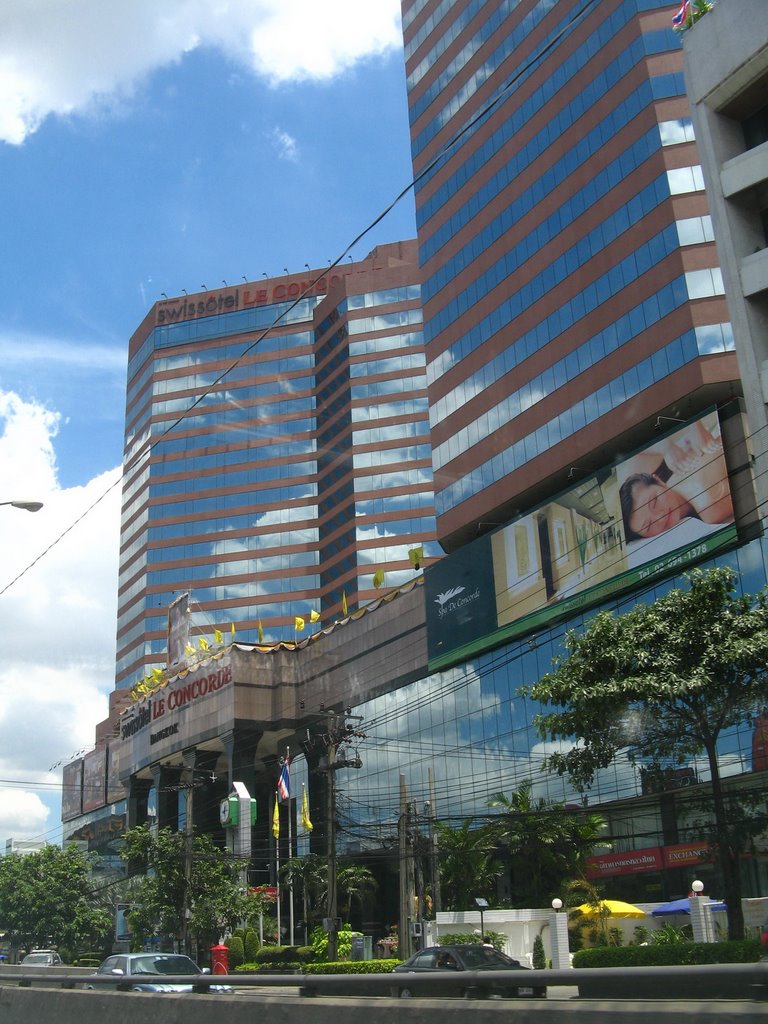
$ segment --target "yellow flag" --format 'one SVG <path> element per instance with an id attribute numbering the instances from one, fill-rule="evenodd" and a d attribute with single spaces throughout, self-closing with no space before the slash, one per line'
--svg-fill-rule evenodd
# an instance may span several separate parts
<path id="1" fill-rule="evenodd" d="M 231 635 L 233 639 L 235 636 L 235 627 L 234 623 L 235 622 L 231 623 Z"/>
<path id="2" fill-rule="evenodd" d="M 261 645 L 264 641 L 264 633 L 262 624 L 260 618 L 258 621 L 258 639 Z"/>
<path id="3" fill-rule="evenodd" d="M 379 589 L 383 585 L 385 578 L 385 574 L 383 569 L 379 568 L 374 574 L 373 579 L 373 584 L 376 589 Z"/>
<path id="4" fill-rule="evenodd" d="M 303 785 L 302 788 L 302 796 L 301 819 L 303 827 L 308 831 L 312 832 L 313 826 L 309 814 L 308 799 L 306 789 Z"/>
<path id="5" fill-rule="evenodd" d="M 423 547 L 421 546 L 408 550 L 409 558 L 415 570 L 419 569 L 423 560 Z"/>
<path id="6" fill-rule="evenodd" d="M 314 609 L 310 611 L 310 622 L 317 622 L 320 618 L 320 614 Z"/>
<path id="7" fill-rule="evenodd" d="M 296 631 L 303 631 L 305 627 L 305 620 L 299 616 L 295 616 L 294 627 Z"/>
<path id="8" fill-rule="evenodd" d="M 152 667 L 152 677 L 154 681 L 162 681 L 164 678 L 164 673 L 162 669 L 158 667 Z"/>
<path id="9" fill-rule="evenodd" d="M 207 640 L 201 635 L 198 640 L 198 645 L 200 650 L 205 650 L 205 651 L 209 650 L 210 646 Z"/>
<path id="10" fill-rule="evenodd" d="M 191 643 L 187 642 L 185 644 L 185 653 L 189 656 L 194 655 L 196 652 L 194 647 Z"/>
<path id="11" fill-rule="evenodd" d="M 346 594 L 344 591 L 342 594 L 342 609 L 343 615 L 345 618 L 348 614 L 348 608 Z"/>
<path id="12" fill-rule="evenodd" d="M 272 829 L 274 838 L 278 840 L 280 833 L 279 804 L 276 797 L 275 799 L 273 817 L 273 824 Z"/>
<path id="13" fill-rule="evenodd" d="M 214 636 L 214 642 L 219 645 L 223 644 L 223 636 L 221 630 L 215 627 Z"/>

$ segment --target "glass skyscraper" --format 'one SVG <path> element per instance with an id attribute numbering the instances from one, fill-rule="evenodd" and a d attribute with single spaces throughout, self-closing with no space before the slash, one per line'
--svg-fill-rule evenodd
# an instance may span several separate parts
<path id="1" fill-rule="evenodd" d="M 152 665 L 165 663 L 168 608 L 178 594 L 189 591 L 192 632 L 209 636 L 215 627 L 245 643 L 296 638 L 295 619 L 318 611 L 321 623 L 375 594 L 374 576 L 379 569 L 388 587 L 414 577 L 409 551 L 420 547 L 427 560 L 437 555 L 419 279 L 414 242 L 382 246 L 365 260 L 325 273 L 321 270 L 158 302 L 131 339 L 129 355 L 116 674 L 117 686 L 130 685 Z"/>
<path id="2" fill-rule="evenodd" d="M 403 18 L 420 255 L 439 538 L 451 549 L 565 487 L 568 479 L 607 463 L 646 440 L 659 415 L 683 419 L 732 394 L 739 374 L 683 80 L 681 45 L 673 29 L 669 3 L 658 0 L 503 0 L 491 3 L 480 0 L 404 0 Z"/>

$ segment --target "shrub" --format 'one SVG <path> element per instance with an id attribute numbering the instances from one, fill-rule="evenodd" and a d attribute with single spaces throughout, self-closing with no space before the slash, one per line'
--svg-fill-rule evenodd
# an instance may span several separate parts
<path id="1" fill-rule="evenodd" d="M 632 943 L 636 945 L 642 945 L 647 943 L 649 939 L 649 930 L 647 926 L 643 925 L 637 925 L 633 931 L 633 938 Z"/>
<path id="2" fill-rule="evenodd" d="M 542 939 L 540 935 L 537 935 L 534 940 L 532 955 L 532 967 L 535 969 L 544 969 L 546 966 L 546 959 L 544 947 Z"/>
<path id="3" fill-rule="evenodd" d="M 259 951 L 261 946 L 258 933 L 253 929 L 247 929 L 244 939 L 244 956 L 246 962 L 254 962 Z"/>
<path id="4" fill-rule="evenodd" d="M 350 959 L 353 933 L 349 925 L 344 925 L 337 934 L 337 953 L 339 960 Z M 318 926 L 312 932 L 312 945 L 317 961 L 323 961 L 327 960 L 328 942 L 328 935 L 322 927 Z"/>
<path id="5" fill-rule="evenodd" d="M 442 945 L 469 944 L 482 944 L 482 936 L 473 932 L 468 933 L 454 933 L 440 934 L 438 942 Z"/>
<path id="6" fill-rule="evenodd" d="M 692 941 L 691 937 L 687 935 L 682 928 L 675 927 L 674 925 L 667 923 L 661 927 L 652 932 L 650 936 L 650 943 L 653 945 L 673 945 Z"/>
<path id="7" fill-rule="evenodd" d="M 760 945 L 758 940 L 750 939 L 738 942 L 700 943 L 686 942 L 645 946 L 599 947 L 577 951 L 573 958 L 573 967 L 582 969 L 611 967 L 696 965 L 700 964 L 757 962 L 760 958 Z"/>
<path id="8" fill-rule="evenodd" d="M 303 974 L 311 975 L 336 974 L 389 974 L 400 961 L 396 959 L 378 959 L 366 961 L 342 961 L 311 964 L 305 965 Z"/>
<path id="9" fill-rule="evenodd" d="M 250 959 L 254 962 L 261 965 L 268 964 L 282 965 L 288 963 L 294 963 L 298 961 L 298 947 L 294 946 L 277 946 L 272 945 L 263 947 Z"/>
<path id="10" fill-rule="evenodd" d="M 244 963 L 244 946 L 242 937 L 237 934 L 233 934 L 225 939 L 224 944 L 229 948 L 229 964 L 230 968 L 236 967 Z"/>

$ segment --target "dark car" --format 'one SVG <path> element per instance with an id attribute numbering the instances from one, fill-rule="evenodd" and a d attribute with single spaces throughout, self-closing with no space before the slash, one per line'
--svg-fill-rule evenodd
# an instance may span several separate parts
<path id="1" fill-rule="evenodd" d="M 109 975 L 124 978 L 132 983 L 129 988 L 138 991 L 161 992 L 191 992 L 194 981 L 202 975 L 210 972 L 202 969 L 190 958 L 184 955 L 167 953 L 134 953 L 112 955 L 102 962 L 97 971 L 96 975 Z M 190 976 L 190 984 L 170 983 L 162 981 L 163 976 Z M 231 991 L 230 987 L 211 985 L 211 991 Z"/>
<path id="2" fill-rule="evenodd" d="M 433 982 L 409 986 L 406 979 L 396 987 L 394 994 L 402 998 L 408 998 L 418 995 L 451 995 L 480 998 L 529 996 L 542 998 L 546 997 L 546 987 L 526 985 L 521 978 L 521 985 L 505 980 L 476 986 L 470 978 L 466 987 L 445 986 L 446 973 L 454 975 L 464 972 L 476 972 L 525 971 L 529 969 L 518 961 L 490 947 L 476 944 L 459 944 L 428 947 L 393 969 L 394 975 L 433 976 Z"/>

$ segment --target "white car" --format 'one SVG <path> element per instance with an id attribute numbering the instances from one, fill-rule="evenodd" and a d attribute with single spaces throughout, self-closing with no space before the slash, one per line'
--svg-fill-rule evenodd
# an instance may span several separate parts
<path id="1" fill-rule="evenodd" d="M 21 966 L 62 966 L 63 962 L 57 951 L 46 949 L 34 949 L 21 960 Z"/>
<path id="2" fill-rule="evenodd" d="M 163 992 L 191 992 L 194 980 L 202 975 L 210 973 L 208 969 L 202 969 L 190 958 L 185 955 L 169 953 L 134 953 L 130 954 L 114 954 L 102 962 L 97 971 L 96 975 L 108 975 L 123 978 L 131 982 L 130 989 L 138 991 Z M 190 976 L 190 984 L 162 982 L 162 977 Z M 228 986 L 210 985 L 211 991 L 232 991 Z"/>

